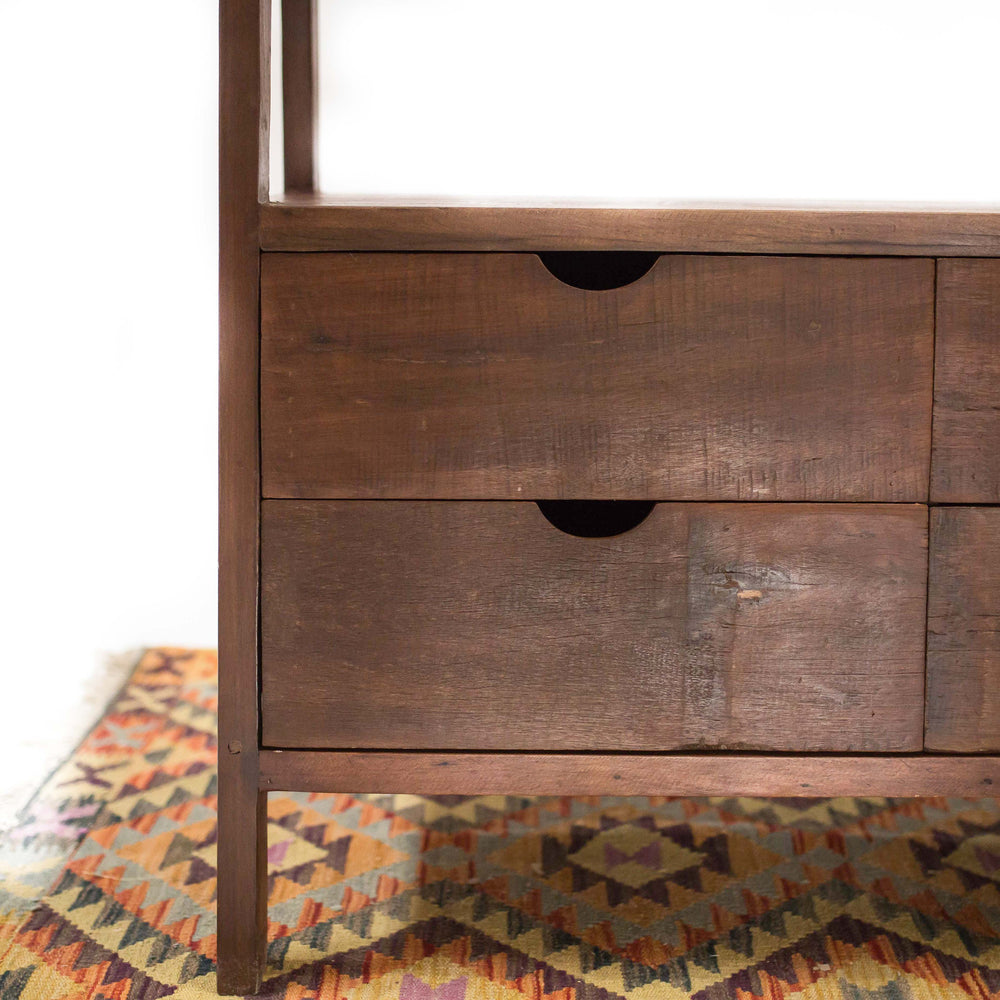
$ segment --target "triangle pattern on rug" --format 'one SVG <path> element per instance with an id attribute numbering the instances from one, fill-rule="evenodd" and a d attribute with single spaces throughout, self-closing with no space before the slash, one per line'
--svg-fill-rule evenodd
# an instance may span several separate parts
<path id="1" fill-rule="evenodd" d="M 263 996 L 272 1000 L 714 1000 L 931 1000 L 1000 998 L 1000 808 L 995 800 L 656 798 L 371 795 L 271 794 L 268 803 L 268 973 Z M 0 1000 L 204 1000 L 215 995 L 217 809 L 215 761 L 216 661 L 210 650 L 148 650 L 128 685 L 79 749 L 52 777 L 19 826 L 0 846 Z"/>

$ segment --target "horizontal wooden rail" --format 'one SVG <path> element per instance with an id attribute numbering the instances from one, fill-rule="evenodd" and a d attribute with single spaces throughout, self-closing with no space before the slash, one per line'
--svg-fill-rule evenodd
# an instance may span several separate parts
<path id="1" fill-rule="evenodd" d="M 993 796 L 1000 793 L 1000 757 L 928 755 L 785 756 L 746 754 L 568 754 L 350 751 L 288 751 L 271 749 L 260 752 L 261 786 L 262 790 L 429 794 L 646 795 L 702 796 L 706 795 L 817 796 Z"/>
<path id="2" fill-rule="evenodd" d="M 322 196 L 290 195 L 283 201 L 260 205 L 261 247 L 265 250 L 318 251 L 466 251 L 644 250 L 661 252 L 1000 257 L 1000 208 L 985 211 L 771 207 L 729 205 L 713 207 L 615 207 L 414 205 L 388 203 L 365 205 L 341 203 Z"/>

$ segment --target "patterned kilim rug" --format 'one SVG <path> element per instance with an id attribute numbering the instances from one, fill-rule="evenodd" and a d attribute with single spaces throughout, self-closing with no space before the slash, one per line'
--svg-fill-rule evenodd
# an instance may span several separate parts
<path id="1" fill-rule="evenodd" d="M 270 968 L 263 996 L 288 1000 L 351 998 L 403 1000 L 615 1000 L 797 998 L 808 1000 L 1000 997 L 1000 810 L 994 800 L 828 800 L 458 797 L 299 794 L 270 796 Z M 0 859 L 0 994 L 2 1000 L 205 998 L 214 997 L 216 805 L 215 751 L 216 663 L 212 652 L 153 650 L 86 741 L 38 794 L 20 827 L 5 840 Z"/>

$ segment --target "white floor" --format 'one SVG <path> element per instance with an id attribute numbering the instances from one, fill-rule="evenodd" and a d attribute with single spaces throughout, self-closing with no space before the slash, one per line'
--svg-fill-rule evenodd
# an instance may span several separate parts
<path id="1" fill-rule="evenodd" d="M 77 746 L 101 717 L 105 708 L 126 681 L 142 653 L 139 649 L 101 657 L 74 679 L 52 686 L 46 691 L 44 709 L 29 710 L 15 701 L 0 732 L 0 760 L 11 763 L 3 769 L 4 780 L 0 788 L 0 834 L 17 824 L 19 814 L 48 776 Z"/>

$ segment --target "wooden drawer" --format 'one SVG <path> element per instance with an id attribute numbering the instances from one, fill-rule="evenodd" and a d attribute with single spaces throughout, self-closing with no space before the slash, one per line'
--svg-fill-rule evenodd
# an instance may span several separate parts
<path id="1" fill-rule="evenodd" d="M 624 287 L 599 292 L 572 287 L 554 278 L 535 254 L 267 253 L 262 256 L 261 430 L 263 494 L 275 498 L 435 498 L 530 499 L 567 497 L 702 500 L 927 501 L 932 379 L 934 263 L 925 259 L 661 256 L 647 275 Z"/>
<path id="2" fill-rule="evenodd" d="M 938 284 L 933 455 L 931 497 L 934 502 L 969 503 L 1000 503 L 1000 259 L 982 260 L 941 260 L 938 264 Z"/>
<path id="3" fill-rule="evenodd" d="M 658 504 L 640 525 L 615 537 L 585 538 L 565 534 L 547 521 L 536 504 L 526 502 L 274 501 L 262 507 L 262 739 L 267 746 L 538 750 L 656 750 L 705 747 L 814 751 L 913 751 L 922 746 L 927 508 L 915 505 Z"/>
<path id="4" fill-rule="evenodd" d="M 1000 750 L 1000 508 L 948 507 L 931 510 L 931 550 L 928 617 L 926 746 L 929 750 L 975 752 Z"/>

